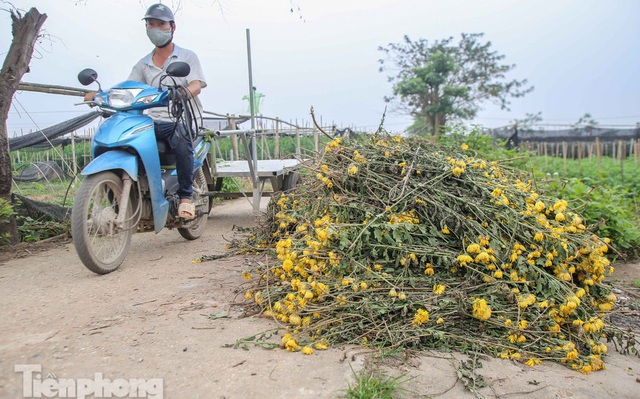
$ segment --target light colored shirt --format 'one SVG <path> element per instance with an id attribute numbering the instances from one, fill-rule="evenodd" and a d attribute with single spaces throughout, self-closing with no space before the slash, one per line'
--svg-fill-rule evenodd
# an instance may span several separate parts
<path id="1" fill-rule="evenodd" d="M 138 81 L 156 87 L 159 85 L 161 76 L 165 75 L 167 67 L 172 63 L 178 61 L 186 62 L 190 67 L 190 73 L 185 77 L 175 77 L 175 82 L 186 87 L 191 81 L 200 80 L 202 89 L 207 86 L 198 57 L 193 51 L 186 49 L 180 47 L 174 43 L 174 49 L 172 54 L 167 60 L 162 68 L 157 67 L 152 60 L 155 49 L 136 63 L 133 68 L 129 76 L 128 80 Z M 155 120 L 168 121 L 172 120 L 168 112 L 166 107 L 148 109 L 148 115 Z M 203 107 L 197 95 L 190 101 L 195 109 L 194 118 L 201 123 L 202 113 Z M 163 86 L 169 85 L 173 84 L 171 79 L 166 78 L 163 82 Z"/>

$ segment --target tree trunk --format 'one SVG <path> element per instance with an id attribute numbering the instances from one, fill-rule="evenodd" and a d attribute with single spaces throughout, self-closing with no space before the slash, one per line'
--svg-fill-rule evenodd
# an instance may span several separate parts
<path id="1" fill-rule="evenodd" d="M 436 122 L 434 117 L 426 112 L 425 117 L 427 129 L 427 134 L 430 135 L 435 135 L 436 129 L 435 131 L 436 126 Z"/>
<path id="2" fill-rule="evenodd" d="M 36 8 L 31 8 L 24 16 L 15 10 L 11 10 L 12 30 L 13 40 L 0 71 L 0 192 L 0 198 L 10 201 L 12 182 L 12 168 L 9 148 L 8 133 L 6 123 L 13 96 L 24 74 L 28 71 L 29 65 L 40 30 L 46 19 L 46 14 L 40 14 Z M 0 237 L 9 232 L 12 243 L 18 242 L 18 235 L 15 217 L 11 217 L 9 222 L 0 224 Z"/>
<path id="3" fill-rule="evenodd" d="M 438 123 L 438 135 L 441 133 L 445 126 L 446 122 L 446 114 L 442 113 L 442 114 L 437 115 Z"/>

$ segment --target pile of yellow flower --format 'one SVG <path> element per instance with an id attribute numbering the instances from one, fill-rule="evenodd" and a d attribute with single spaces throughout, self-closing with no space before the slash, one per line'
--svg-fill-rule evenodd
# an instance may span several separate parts
<path id="1" fill-rule="evenodd" d="M 242 248 L 271 252 L 275 260 L 245 274 L 251 286 L 246 295 L 288 330 L 282 339 L 282 348 L 307 354 L 335 343 L 356 343 L 375 347 L 427 349 L 476 350 L 507 359 L 518 359 L 533 367 L 543 360 L 558 361 L 584 373 L 605 368 L 602 358 L 607 348 L 601 341 L 605 315 L 617 299 L 601 281 L 613 270 L 606 256 L 609 241 L 590 234 L 579 215 L 572 211 L 567 201 L 542 196 L 529 176 L 475 156 L 464 146 L 460 149 L 443 148 L 421 139 L 376 135 L 353 141 L 331 140 L 302 185 L 273 199 L 266 218 Z"/>

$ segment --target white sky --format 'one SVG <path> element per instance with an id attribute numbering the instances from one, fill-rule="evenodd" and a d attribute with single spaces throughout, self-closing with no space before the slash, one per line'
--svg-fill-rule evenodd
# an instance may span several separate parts
<path id="1" fill-rule="evenodd" d="M 246 29 L 250 28 L 254 84 L 265 96 L 261 108 L 262 114 L 290 120 L 308 120 L 311 105 L 326 123 L 372 130 L 378 126 L 386 104 L 382 98 L 392 92 L 385 74 L 378 72 L 379 46 L 402 41 L 403 35 L 432 41 L 466 33 L 485 33 L 484 39 L 493 42 L 493 49 L 506 56 L 504 62 L 517 64 L 510 78 L 527 79 L 536 89 L 523 98 L 513 99 L 509 113 L 487 103 L 474 122 L 490 127 L 501 126 L 528 113 L 542 112 L 543 123 L 571 124 L 588 111 L 602 125 L 633 125 L 640 120 L 640 1 L 634 0 L 446 0 L 182 0 L 183 8 L 176 15 L 177 29 L 174 42 L 199 54 L 208 84 L 201 95 L 205 110 L 221 113 L 247 113 L 247 102 L 241 99 L 248 91 Z M 153 48 L 146 36 L 141 18 L 152 0 L 85 0 L 79 4 L 74 0 L 13 0 L 12 4 L 24 10 L 34 6 L 49 16 L 43 28 L 49 36 L 40 42 L 24 81 L 80 87 L 76 74 L 86 66 L 96 69 L 104 88 L 126 79 L 134 63 Z M 7 123 L 10 132 L 46 127 L 86 112 L 88 108 L 73 105 L 80 98 L 25 92 L 17 94 Z M 11 21 L 7 12 L 0 12 L 0 54 L 4 60 L 11 39 Z M 403 130 L 411 121 L 409 117 L 388 112 L 385 125 L 391 131 Z M 290 12 L 291 5 L 300 7 L 300 12 Z M 8 5 L 0 0 L 0 9 Z"/>

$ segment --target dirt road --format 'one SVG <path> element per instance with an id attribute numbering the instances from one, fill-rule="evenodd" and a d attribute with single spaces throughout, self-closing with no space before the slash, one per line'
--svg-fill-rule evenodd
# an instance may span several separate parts
<path id="1" fill-rule="evenodd" d="M 29 394 L 28 389 L 56 392 L 63 382 L 96 387 L 100 378 L 127 383 L 141 379 L 137 397 L 152 397 L 161 392 L 165 398 L 264 399 L 289 398 L 337 398 L 353 379 L 353 371 L 363 367 L 364 350 L 357 348 L 335 348 L 310 355 L 251 347 L 249 351 L 224 347 L 240 339 L 278 327 L 273 321 L 258 317 L 243 317 L 244 309 L 236 304 L 242 302 L 244 291 L 241 287 L 245 260 L 237 257 L 195 264 L 191 261 L 203 255 L 224 253 L 227 240 L 233 237 L 232 226 L 250 227 L 255 222 L 250 205 L 243 199 L 216 204 L 210 216 L 204 237 L 189 243 L 174 231 L 134 235 L 129 256 L 116 272 L 103 276 L 94 275 L 82 266 L 70 243 L 25 258 L 9 260 L 0 265 L 0 293 L 2 333 L 0 337 L 0 398 L 20 398 Z M 518 363 L 483 358 L 483 368 L 479 370 L 489 385 L 479 391 L 486 397 L 640 398 L 640 360 L 636 357 L 625 357 L 614 353 L 607 358 L 607 370 L 585 376 L 554 364 L 544 364 L 533 369 Z M 395 373 L 404 373 L 414 378 L 405 385 L 412 391 L 407 397 L 473 398 L 456 375 L 457 359 L 464 359 L 462 355 L 432 354 L 387 366 Z M 124 396 L 126 384 L 115 389 L 113 397 Z"/>

